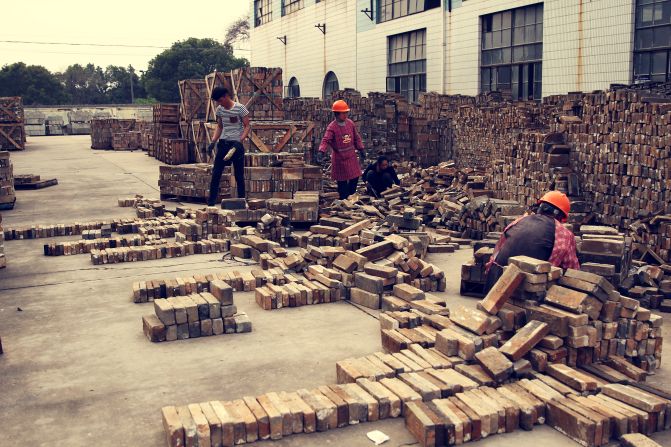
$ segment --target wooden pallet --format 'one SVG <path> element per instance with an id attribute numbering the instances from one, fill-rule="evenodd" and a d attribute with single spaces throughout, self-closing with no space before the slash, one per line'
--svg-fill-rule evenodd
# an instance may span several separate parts
<path id="1" fill-rule="evenodd" d="M 21 97 L 15 96 L 17 97 L 4 97 L 0 98 L 0 122 L 11 123 L 24 123 L 24 109 Z"/>
<path id="2" fill-rule="evenodd" d="M 41 180 L 36 182 L 15 184 L 15 190 L 35 190 L 57 185 L 58 183 L 57 179 L 53 178 L 55 179 Z"/>

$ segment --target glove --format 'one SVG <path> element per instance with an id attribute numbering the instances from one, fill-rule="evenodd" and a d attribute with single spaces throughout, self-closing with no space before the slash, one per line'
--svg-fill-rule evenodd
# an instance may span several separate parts
<path id="1" fill-rule="evenodd" d="M 323 153 L 320 151 L 318 151 L 315 156 L 315 162 L 318 164 L 322 164 L 323 160 Z"/>
<path id="2" fill-rule="evenodd" d="M 216 144 L 217 143 L 213 142 L 209 144 L 207 149 L 208 153 L 208 155 L 212 156 Z"/>

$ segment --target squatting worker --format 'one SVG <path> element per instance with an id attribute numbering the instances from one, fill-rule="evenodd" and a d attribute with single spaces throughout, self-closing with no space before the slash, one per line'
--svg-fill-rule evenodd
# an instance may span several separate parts
<path id="1" fill-rule="evenodd" d="M 567 220 L 570 209 L 570 202 L 567 196 L 559 191 L 550 191 L 540 199 L 537 213 L 521 217 L 506 227 L 487 266 L 487 290 L 490 290 L 500 277 L 510 257 L 523 255 L 542 260 L 549 261 L 552 265 L 562 268 L 581 269 L 576 253 L 576 246 L 574 234 L 561 224 Z"/>
<path id="2" fill-rule="evenodd" d="M 386 156 L 380 156 L 375 163 L 369 164 L 363 174 L 362 178 L 367 184 L 368 189 L 373 196 L 380 197 L 381 193 L 388 189 L 394 184 L 399 185 L 400 181 L 395 170 Z"/>
<path id="3" fill-rule="evenodd" d="M 214 163 L 208 201 L 208 206 L 214 206 L 217 199 L 222 172 L 226 166 L 233 165 L 233 172 L 237 188 L 237 198 L 245 198 L 244 161 L 244 148 L 242 142 L 248 137 L 250 130 L 250 123 L 249 112 L 244 105 L 232 100 L 229 90 L 223 87 L 217 87 L 213 89 L 211 97 L 218 105 L 216 110 L 217 126 L 212 143 L 208 146 L 208 151 L 211 156 L 216 143 L 217 150 Z"/>
<path id="4" fill-rule="evenodd" d="M 337 182 L 339 196 L 342 201 L 356 192 L 358 181 L 361 174 L 361 169 L 356 151 L 360 151 L 363 157 L 364 149 L 362 139 L 353 121 L 348 118 L 349 107 L 344 100 L 336 100 L 331 108 L 335 115 L 335 119 L 328 125 L 319 148 L 318 161 L 321 161 L 322 154 L 331 148 L 331 178 Z"/>

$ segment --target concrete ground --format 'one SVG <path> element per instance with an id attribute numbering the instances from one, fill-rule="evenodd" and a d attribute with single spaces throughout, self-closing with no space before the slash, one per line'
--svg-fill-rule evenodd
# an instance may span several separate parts
<path id="1" fill-rule="evenodd" d="M 152 312 L 152 305 L 131 303 L 131 286 L 134 281 L 252 267 L 220 261 L 221 255 L 203 255 L 130 264 L 92 266 L 88 256 L 43 257 L 41 246 L 49 240 L 6 241 L 7 268 L 0 271 L 0 334 L 5 352 L 0 359 L 0 446 L 165 446 L 160 410 L 161 406 L 213 400 L 225 400 L 272 391 L 291 391 L 335 382 L 335 362 L 346 357 L 365 355 L 381 349 L 378 324 L 374 312 L 362 310 L 346 302 L 264 312 L 255 305 L 252 292 L 235 294 L 236 305 L 252 317 L 253 333 L 153 344 L 142 335 L 141 316 Z M 137 194 L 158 198 L 158 162 L 139 152 L 92 151 L 88 136 L 31 138 L 25 152 L 11 153 L 15 174 L 29 173 L 58 178 L 59 186 L 36 191 L 18 191 L 16 209 L 2 213 L 4 227 L 95 220 L 132 215 L 132 209 L 117 207 L 116 198 Z M 392 438 L 386 445 L 401 446 L 416 444 L 400 419 L 349 427 L 319 434 L 294 436 L 277 442 L 260 442 L 258 446 L 372 446 L 365 433 L 380 429 Z M 529 433 L 522 432 L 492 437 L 471 445 L 510 447 L 578 445 L 544 425 Z M 436 255 L 429 259 L 448 272 L 448 302 L 475 306 L 476 300 L 458 296 L 460 265 L 471 256 L 468 249 L 452 254 Z M 671 363 L 667 354 L 660 372 L 649 380 L 665 386 L 671 377 Z M 671 445 L 670 433 L 653 436 L 662 445 Z M 667 339 L 671 333 L 670 324 L 664 330 Z"/>

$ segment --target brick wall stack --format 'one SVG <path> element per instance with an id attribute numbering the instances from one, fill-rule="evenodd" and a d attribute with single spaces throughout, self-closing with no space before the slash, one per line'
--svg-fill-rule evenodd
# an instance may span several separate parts
<path id="1" fill-rule="evenodd" d="M 135 131 L 136 123 L 136 119 L 99 118 L 91 119 L 90 125 L 91 143 L 91 149 L 127 149 L 131 143 L 131 137 L 129 133 Z M 132 136 L 133 146 L 140 136 Z"/>
<path id="2" fill-rule="evenodd" d="M 0 209 L 12 209 L 16 200 L 13 171 L 13 166 L 10 157 L 10 153 L 6 151 L 0 151 Z"/>
<path id="3" fill-rule="evenodd" d="M 180 109 L 179 104 L 155 104 L 153 107 L 153 117 L 154 129 L 153 144 L 148 151 L 148 155 L 157 158 L 163 153 L 163 147 L 165 139 L 178 139 L 181 133 L 180 124 Z"/>
<path id="4" fill-rule="evenodd" d="M 0 150 L 7 151 L 24 150 L 26 138 L 24 109 L 21 97 L 0 97 Z"/>

